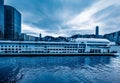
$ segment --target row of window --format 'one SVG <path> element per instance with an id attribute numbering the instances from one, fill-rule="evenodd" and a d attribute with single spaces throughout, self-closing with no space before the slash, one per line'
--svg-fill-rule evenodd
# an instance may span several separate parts
<path id="1" fill-rule="evenodd" d="M 38 44 L 33 44 L 37 46 L 46 45 L 51 45 L 56 46 L 54 45 L 59 46 L 57 45 L 62 46 L 60 45 L 64 46 L 62 45 L 67 45 L 71 46 L 72 45 L 72 46 L 76 45 L 77 47 L 78 44 L 63 44 L 57 43 L 59 44 L 51 43 L 53 44 L 45 43 L 42 43 Z"/>
<path id="2" fill-rule="evenodd" d="M 26 45 L 0 45 L 0 47 L 29 47 Z"/>
<path id="3" fill-rule="evenodd" d="M 66 51 L 60 52 L 56 51 L 52 52 L 48 51 L 23 51 L 19 53 L 77 53 L 74 51 Z"/>
<path id="4" fill-rule="evenodd" d="M 21 50 L 21 48 L 0 48 L 0 50 Z M 66 50 L 70 48 L 63 49 L 57 48 L 50 48 L 52 49 L 48 48 L 50 49 L 46 48 L 45 50 Z M 32 50 L 32 48 L 28 48 L 25 50 Z M 36 50 L 40 50 L 42 49 L 36 48 L 34 49 Z M 69 50 L 78 50 L 75 48 L 71 49 Z"/>
<path id="5" fill-rule="evenodd" d="M 44 48 L 51 47 L 60 47 L 71 48 L 78 48 L 78 46 L 54 46 L 46 45 L 42 45 L 38 47 L 46 47 Z M 81 48 L 82 48 L 82 47 L 81 46 Z"/>
<path id="6" fill-rule="evenodd" d="M 18 51 L 3 51 L 6 53 L 18 53 Z"/>
<path id="7" fill-rule="evenodd" d="M 90 49 L 90 53 L 101 53 L 101 50 L 99 49 Z"/>
<path id="8" fill-rule="evenodd" d="M 11 48 L 13 49 L 7 48 L 1 48 L 0 50 L 22 50 L 20 49 L 15 48 L 17 49 L 15 49 Z"/>
<path id="9" fill-rule="evenodd" d="M 44 49 L 47 50 L 60 50 L 58 51 L 63 50 L 61 51 L 66 50 L 79 50 L 77 49 Z"/>
<path id="10" fill-rule="evenodd" d="M 72 48 L 78 48 L 78 45 L 60 45 L 62 46 L 56 45 L 57 46 L 53 45 L 40 45 L 35 47 L 46 47 L 44 48 L 49 47 L 59 47 Z M 28 47 L 28 45 L 0 45 L 0 47 Z M 85 48 L 85 45 L 79 45 L 79 48 Z M 33 46 L 34 46 L 34 45 L 33 44 Z"/>
<path id="11" fill-rule="evenodd" d="M 106 44 L 88 44 L 88 46 L 109 46 Z"/>

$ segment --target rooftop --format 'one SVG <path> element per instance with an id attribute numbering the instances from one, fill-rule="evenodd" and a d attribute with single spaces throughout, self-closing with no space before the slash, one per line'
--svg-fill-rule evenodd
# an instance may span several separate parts
<path id="1" fill-rule="evenodd" d="M 74 41 L 78 42 L 82 42 L 80 41 L 87 42 L 110 42 L 110 41 L 106 39 L 102 39 L 98 38 L 100 39 L 96 38 L 78 38 Z"/>

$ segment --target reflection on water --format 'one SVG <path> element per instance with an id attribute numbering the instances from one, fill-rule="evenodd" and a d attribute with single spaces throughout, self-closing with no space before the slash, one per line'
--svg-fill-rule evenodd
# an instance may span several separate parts
<path id="1" fill-rule="evenodd" d="M 21 83 L 82 83 L 97 83 L 119 83 L 120 81 L 120 57 L 102 56 L 80 56 L 68 57 L 70 56 L 62 57 L 54 57 L 50 56 L 52 57 L 1 57 L 0 60 L 0 83 L 8 83 L 12 82 Z"/>

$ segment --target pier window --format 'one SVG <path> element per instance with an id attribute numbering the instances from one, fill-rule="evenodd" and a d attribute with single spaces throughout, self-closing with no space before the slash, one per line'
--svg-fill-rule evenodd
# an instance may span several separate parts
<path id="1" fill-rule="evenodd" d="M 99 49 L 90 49 L 90 53 L 101 53 L 101 50 Z"/>
<path id="2" fill-rule="evenodd" d="M 83 49 L 79 49 L 78 52 L 80 53 L 84 53 L 86 51 Z"/>
<path id="3" fill-rule="evenodd" d="M 90 49 L 90 53 L 94 53 L 94 50 L 92 49 Z"/>

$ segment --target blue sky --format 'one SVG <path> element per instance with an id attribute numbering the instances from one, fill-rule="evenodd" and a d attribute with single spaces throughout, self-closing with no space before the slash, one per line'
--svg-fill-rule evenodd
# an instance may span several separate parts
<path id="1" fill-rule="evenodd" d="M 8 5 L 10 5 L 14 7 L 20 11 L 22 15 L 22 31 L 23 33 L 27 33 L 32 35 L 39 36 L 39 32 L 43 34 L 43 36 L 50 35 L 55 37 L 58 36 L 70 36 L 74 34 L 94 34 L 95 26 L 99 25 L 100 27 L 100 34 L 111 33 L 109 32 L 119 31 L 120 29 L 120 0 L 5 0 L 5 4 Z"/>

